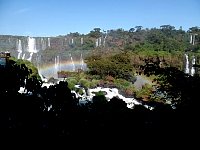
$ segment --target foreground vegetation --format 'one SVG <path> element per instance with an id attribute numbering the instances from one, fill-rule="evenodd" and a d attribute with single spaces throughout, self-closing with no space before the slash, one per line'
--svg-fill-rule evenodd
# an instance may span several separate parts
<path id="1" fill-rule="evenodd" d="M 145 65 L 141 67 L 141 71 L 146 75 L 150 75 L 153 74 L 157 76 L 156 81 L 158 82 L 155 95 L 161 93 L 166 93 L 163 98 L 172 100 L 173 107 L 167 104 L 154 102 L 143 102 L 155 108 L 150 110 L 142 105 L 135 105 L 134 109 L 128 109 L 125 102 L 115 97 L 108 101 L 101 95 L 93 97 L 93 100 L 85 105 L 79 105 L 78 100 L 71 92 L 71 91 L 68 87 L 68 83 L 63 81 L 56 85 L 50 86 L 48 89 L 41 86 L 40 81 L 36 79 L 27 81 L 31 73 L 25 65 L 20 65 L 13 61 L 9 62 L 6 67 L 0 67 L 1 82 L 0 89 L 1 101 L 0 118 L 1 122 L 0 126 L 1 136 L 30 138 L 34 136 L 38 139 L 51 139 L 61 137 L 63 138 L 76 139 L 77 142 L 77 137 L 84 141 L 86 135 L 95 139 L 104 136 L 104 140 L 123 138 L 130 137 L 130 135 L 134 135 L 134 137 L 130 139 L 146 138 L 151 139 L 152 134 L 157 137 L 162 138 L 166 137 L 171 139 L 184 138 L 189 135 L 191 139 L 199 128 L 197 121 L 199 109 L 198 92 L 200 84 L 200 78 L 197 76 L 190 76 L 185 74 L 181 71 L 173 67 L 162 68 L 158 62 L 153 60 L 148 60 Z M 30 92 L 26 94 L 17 93 L 21 86 Z"/>

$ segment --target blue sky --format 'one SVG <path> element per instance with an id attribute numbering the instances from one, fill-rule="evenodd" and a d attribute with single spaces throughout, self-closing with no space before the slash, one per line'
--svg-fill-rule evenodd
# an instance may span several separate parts
<path id="1" fill-rule="evenodd" d="M 95 28 L 101 28 L 102 30 L 106 30 L 122 28 L 128 30 L 133 27 L 140 25 L 146 28 L 151 28 L 155 27 L 158 28 L 162 25 L 168 24 L 174 26 L 178 29 L 181 25 L 185 31 L 191 27 L 200 26 L 200 0 L 167 0 L 163 1 L 159 0 L 0 0 L 0 34 L 7 35 L 41 36 L 52 36 L 65 35 L 71 32 L 78 32 L 85 35 Z"/>

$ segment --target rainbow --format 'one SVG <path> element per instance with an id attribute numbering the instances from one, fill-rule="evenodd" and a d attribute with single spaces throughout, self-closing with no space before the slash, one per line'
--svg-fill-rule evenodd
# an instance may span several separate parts
<path id="1" fill-rule="evenodd" d="M 75 71 L 79 69 L 81 69 L 86 70 L 87 66 L 84 62 L 83 64 L 79 61 L 74 61 L 73 65 L 71 61 L 61 61 L 63 62 L 59 62 L 58 64 L 46 64 L 39 67 L 38 68 L 39 74 L 43 76 L 48 79 L 52 77 L 57 78 L 57 72 L 60 71 L 74 71 L 75 68 Z"/>

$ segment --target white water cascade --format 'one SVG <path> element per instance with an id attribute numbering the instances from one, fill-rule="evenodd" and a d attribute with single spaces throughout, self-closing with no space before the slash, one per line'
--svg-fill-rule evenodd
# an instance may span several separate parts
<path id="1" fill-rule="evenodd" d="M 190 44 L 194 43 L 193 42 L 192 33 L 190 36 Z"/>
<path id="2" fill-rule="evenodd" d="M 87 96 L 85 93 L 85 88 L 84 90 L 84 94 L 82 95 L 77 94 L 75 91 L 72 91 L 72 93 L 76 93 L 77 99 L 79 96 L 79 104 L 84 104 L 88 101 L 92 101 L 92 98 L 96 95 L 93 93 L 101 91 L 106 92 L 105 96 L 108 101 L 114 97 L 117 97 L 121 99 L 126 103 L 128 108 L 132 109 L 134 106 L 135 105 L 142 105 L 142 103 L 138 101 L 133 97 L 131 98 L 127 98 L 120 94 L 119 93 L 118 89 L 116 88 L 107 88 L 97 87 L 93 89 L 88 89 Z M 76 87 L 79 87 L 79 85 L 76 85 Z M 145 107 L 147 107 L 146 105 Z"/>
<path id="3" fill-rule="evenodd" d="M 25 52 L 22 57 L 23 61 L 25 58 Z"/>
<path id="4" fill-rule="evenodd" d="M 188 54 L 185 54 L 185 72 L 186 74 L 190 74 L 192 77 L 195 73 L 195 68 L 192 66 L 195 65 L 196 59 L 195 61 L 195 56 L 192 56 L 191 65 L 190 64 L 189 57 L 188 59 Z"/>
<path id="5" fill-rule="evenodd" d="M 80 59 L 81 63 L 81 68 L 79 69 L 83 70 L 84 63 L 82 55 L 82 52 L 81 55 Z"/>
<path id="6" fill-rule="evenodd" d="M 75 43 L 74 42 L 73 37 L 71 40 L 71 44 Z"/>
<path id="7" fill-rule="evenodd" d="M 46 49 L 46 44 L 44 39 L 42 37 L 41 40 L 41 49 L 44 50 Z"/>
<path id="8" fill-rule="evenodd" d="M 35 38 L 29 37 L 28 38 L 28 46 L 27 50 L 30 54 L 29 58 L 27 60 L 31 61 L 32 59 L 32 57 L 33 53 L 37 53 L 36 47 L 36 43 Z M 25 55 L 24 56 L 25 58 Z"/>
<path id="9" fill-rule="evenodd" d="M 192 62 L 191 75 L 192 77 L 195 73 L 195 68 L 192 66 L 195 65 L 195 60 L 196 62 L 194 55 L 192 58 Z"/>
<path id="10" fill-rule="evenodd" d="M 99 40 L 98 44 L 99 42 L 99 46 L 101 46 L 102 41 L 101 43 L 101 38 L 100 36 Z"/>
<path id="11" fill-rule="evenodd" d="M 32 59 L 33 52 L 30 52 L 30 55 L 28 59 L 27 60 L 31 61 Z"/>
<path id="12" fill-rule="evenodd" d="M 105 46 L 106 39 L 107 37 L 107 33 L 106 36 L 104 38 L 103 43 L 104 48 Z"/>
<path id="13" fill-rule="evenodd" d="M 199 34 L 191 34 L 190 37 L 190 44 L 195 45 L 195 36 Z"/>
<path id="14" fill-rule="evenodd" d="M 98 39 L 96 39 L 96 47 L 98 47 Z"/>
<path id="15" fill-rule="evenodd" d="M 72 67 L 72 71 L 75 71 L 75 66 L 71 53 L 69 54 L 70 56 Z"/>
<path id="16" fill-rule="evenodd" d="M 58 71 L 60 71 L 60 60 L 59 55 L 55 57 L 55 76 L 58 77 L 57 74 Z"/>
<path id="17" fill-rule="evenodd" d="M 193 43 L 192 43 L 194 46 L 195 42 L 195 33 L 193 36 Z"/>
<path id="18" fill-rule="evenodd" d="M 188 74 L 189 74 L 190 70 L 189 67 L 189 63 L 188 54 L 185 54 L 185 61 L 186 59 L 185 68 L 185 73 Z"/>
<path id="19" fill-rule="evenodd" d="M 81 45 L 83 45 L 83 38 L 81 38 Z"/>
<path id="20" fill-rule="evenodd" d="M 17 44 L 18 57 L 16 58 L 20 59 L 22 53 L 22 49 L 21 40 L 19 39 L 17 43 Z"/>
<path id="21" fill-rule="evenodd" d="M 48 39 L 48 47 L 50 47 L 51 46 L 50 39 L 49 37 Z"/>

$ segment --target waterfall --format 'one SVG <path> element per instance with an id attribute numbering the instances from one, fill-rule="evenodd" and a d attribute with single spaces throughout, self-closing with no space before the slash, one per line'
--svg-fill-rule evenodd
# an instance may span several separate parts
<path id="1" fill-rule="evenodd" d="M 196 62 L 195 57 L 196 56 L 192 56 L 192 60 L 191 65 L 192 66 L 191 69 L 190 69 L 189 65 L 190 67 L 189 62 L 188 54 L 185 54 L 185 61 L 186 59 L 185 66 L 185 72 L 186 74 L 190 74 L 192 77 L 195 73 L 195 67 L 194 69 L 193 65 L 195 65 L 195 60 Z"/>
<path id="2" fill-rule="evenodd" d="M 22 53 L 22 51 L 21 40 L 19 38 L 17 45 L 18 57 L 17 57 L 19 60 Z"/>
<path id="3" fill-rule="evenodd" d="M 96 39 L 96 47 L 98 47 L 98 39 Z"/>
<path id="4" fill-rule="evenodd" d="M 105 46 L 105 42 L 107 35 L 104 37 L 103 44 L 104 48 Z"/>
<path id="5" fill-rule="evenodd" d="M 49 37 L 48 39 L 48 47 L 50 47 L 51 46 L 50 39 Z"/>
<path id="6" fill-rule="evenodd" d="M 22 59 L 25 59 L 25 52 L 22 57 Z"/>
<path id="7" fill-rule="evenodd" d="M 72 67 L 72 71 L 75 71 L 75 65 L 71 54 L 70 52 L 70 56 Z"/>
<path id="8" fill-rule="evenodd" d="M 31 61 L 32 59 L 33 51 L 32 53 L 31 51 L 29 58 L 26 60 Z"/>
<path id="9" fill-rule="evenodd" d="M 191 33 L 190 38 L 190 44 L 194 45 L 195 43 L 195 36 L 199 34 L 194 34 L 192 35 Z"/>
<path id="10" fill-rule="evenodd" d="M 101 46 L 101 36 L 99 39 L 99 46 Z"/>
<path id="11" fill-rule="evenodd" d="M 192 57 L 192 62 L 191 75 L 192 77 L 195 73 L 195 68 L 192 66 L 195 65 L 195 56 Z"/>
<path id="12" fill-rule="evenodd" d="M 45 39 L 41 38 L 41 49 L 44 50 L 46 49 L 46 45 L 44 40 Z"/>
<path id="13" fill-rule="evenodd" d="M 192 38 L 192 33 L 190 36 L 190 43 L 192 44 L 193 39 Z"/>
<path id="14" fill-rule="evenodd" d="M 189 63 L 188 54 L 185 54 L 186 63 L 185 64 L 185 73 L 188 74 L 189 74 Z"/>
<path id="15" fill-rule="evenodd" d="M 42 81 L 44 82 L 48 82 L 47 78 L 46 78 L 42 75 L 40 70 L 38 70 L 38 73 L 41 78 Z"/>
<path id="16" fill-rule="evenodd" d="M 83 45 L 83 38 L 81 38 L 81 45 Z"/>
<path id="17" fill-rule="evenodd" d="M 82 55 L 82 52 L 81 55 L 80 59 L 81 63 L 81 68 L 79 69 L 83 70 L 84 63 Z"/>
<path id="18" fill-rule="evenodd" d="M 60 71 L 60 56 L 58 54 L 57 59 L 57 61 L 58 71 Z"/>
<path id="19" fill-rule="evenodd" d="M 40 67 L 41 57 L 41 55 L 37 55 L 36 60 L 37 70 L 38 68 L 38 73 L 40 77 L 43 82 L 47 82 L 48 81 L 46 77 L 42 75 Z"/>
<path id="20" fill-rule="evenodd" d="M 54 63 L 55 70 L 55 74 L 57 78 L 57 73 L 60 69 L 59 65 L 60 67 L 60 60 L 59 55 L 55 57 L 55 65 Z"/>
<path id="21" fill-rule="evenodd" d="M 29 37 L 28 38 L 28 47 L 27 51 L 31 53 L 37 53 L 36 48 L 36 43 L 35 38 Z"/>
<path id="22" fill-rule="evenodd" d="M 64 44 L 65 43 L 67 44 L 64 46 L 68 46 L 67 42 L 67 38 L 65 38 L 64 40 Z"/>
<path id="23" fill-rule="evenodd" d="M 195 42 L 195 33 L 193 36 L 193 43 L 192 43 L 194 46 Z"/>
<path id="24" fill-rule="evenodd" d="M 73 37 L 71 40 L 72 45 L 74 42 Z"/>
<path id="25" fill-rule="evenodd" d="M 28 38 L 28 46 L 27 50 L 30 54 L 30 56 L 27 60 L 31 61 L 32 59 L 32 57 L 33 53 L 37 53 L 36 47 L 36 43 L 35 38 L 29 37 Z"/>

